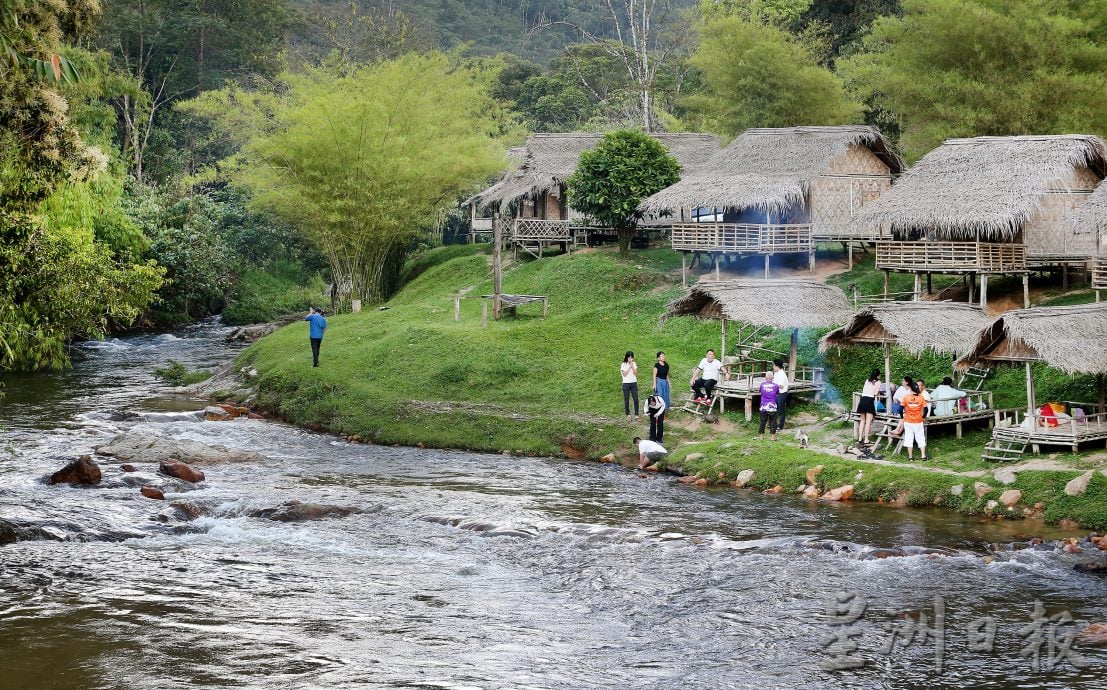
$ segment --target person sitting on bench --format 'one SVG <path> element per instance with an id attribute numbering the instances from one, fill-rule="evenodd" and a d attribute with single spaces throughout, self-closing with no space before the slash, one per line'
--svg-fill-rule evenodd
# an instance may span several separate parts
<path id="1" fill-rule="evenodd" d="M 716 359 L 714 350 L 709 349 L 704 357 L 693 371 L 691 383 L 693 394 L 693 402 L 701 404 L 707 404 L 711 401 L 714 389 L 717 385 L 723 369 L 723 364 L 720 360 Z"/>

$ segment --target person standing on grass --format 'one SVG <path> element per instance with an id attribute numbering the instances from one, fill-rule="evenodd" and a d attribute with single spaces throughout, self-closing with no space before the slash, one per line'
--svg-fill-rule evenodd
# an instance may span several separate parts
<path id="1" fill-rule="evenodd" d="M 926 448 L 927 444 L 924 417 L 924 411 L 928 403 L 920 392 L 920 385 L 917 381 L 912 387 L 911 392 L 903 398 L 904 416 L 904 445 L 907 449 L 909 461 L 913 459 L 913 450 L 915 444 L 919 447 L 922 461 L 927 461 Z"/>
<path id="2" fill-rule="evenodd" d="M 776 359 L 773 363 L 772 381 L 777 385 L 778 389 L 777 401 L 778 415 L 779 419 L 776 428 L 783 431 L 786 420 L 786 408 L 788 399 L 789 379 L 782 360 Z"/>
<path id="3" fill-rule="evenodd" d="M 723 367 L 722 362 L 715 358 L 715 350 L 708 350 L 705 356 L 693 371 L 691 385 L 694 402 L 706 404 L 710 401 L 714 390 L 719 380 Z"/>
<path id="4" fill-rule="evenodd" d="M 323 315 L 322 308 L 312 307 L 309 311 L 307 316 L 303 320 L 309 322 L 309 336 L 313 360 L 313 367 L 319 367 L 319 362 L 320 348 L 327 326 L 327 322 Z"/>
<path id="5" fill-rule="evenodd" d="M 667 405 L 664 399 L 655 391 L 647 398 L 646 405 L 646 411 L 650 423 L 649 440 L 659 443 L 663 443 L 664 427 L 664 423 Z"/>
<path id="6" fill-rule="evenodd" d="M 637 377 L 638 366 L 634 359 L 634 355 L 632 351 L 627 351 L 621 366 L 622 387 L 624 402 L 624 408 L 627 418 L 627 422 L 631 421 L 630 399 L 633 397 L 635 419 L 639 418 L 639 403 Z"/>
<path id="7" fill-rule="evenodd" d="M 875 401 L 880 389 L 880 370 L 872 369 L 869 377 L 864 383 L 861 397 L 856 410 L 860 417 L 860 422 L 858 428 L 858 444 L 866 446 L 871 445 L 870 436 L 872 424 L 876 414 Z"/>
<path id="8" fill-rule="evenodd" d="M 644 440 L 639 437 L 634 437 L 633 442 L 638 448 L 639 452 L 639 469 L 644 470 L 650 462 L 657 462 L 664 458 L 668 452 L 660 443 L 648 440 Z"/>
<path id="9" fill-rule="evenodd" d="M 656 356 L 656 360 L 653 371 L 653 388 L 655 392 L 663 398 L 666 407 L 671 407 L 669 375 L 669 366 L 664 351 L 659 351 Z"/>
<path id="10" fill-rule="evenodd" d="M 770 427 L 771 440 L 776 441 L 778 413 L 779 387 L 773 380 L 774 371 L 767 371 L 764 380 L 759 387 L 760 399 L 760 418 L 758 435 L 763 436 L 767 422 Z"/>

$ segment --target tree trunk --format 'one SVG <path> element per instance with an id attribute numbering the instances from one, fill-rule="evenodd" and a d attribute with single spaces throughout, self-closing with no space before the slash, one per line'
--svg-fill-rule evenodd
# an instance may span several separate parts
<path id="1" fill-rule="evenodd" d="M 619 242 L 619 252 L 621 257 L 629 257 L 629 251 L 631 242 L 635 233 L 636 228 L 632 227 L 630 228 L 621 228 L 618 230 Z"/>

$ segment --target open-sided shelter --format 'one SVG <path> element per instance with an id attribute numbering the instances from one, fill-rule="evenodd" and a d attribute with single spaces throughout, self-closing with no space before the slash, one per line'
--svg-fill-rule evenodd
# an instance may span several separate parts
<path id="1" fill-rule="evenodd" d="M 1077 208 L 1072 217 L 1072 232 L 1087 242 L 1094 243 L 1096 247 L 1095 257 L 1092 262 L 1092 285 L 1096 292 L 1096 301 L 1100 300 L 1102 291 L 1107 289 L 1107 182 L 1101 182 L 1086 203 Z"/>

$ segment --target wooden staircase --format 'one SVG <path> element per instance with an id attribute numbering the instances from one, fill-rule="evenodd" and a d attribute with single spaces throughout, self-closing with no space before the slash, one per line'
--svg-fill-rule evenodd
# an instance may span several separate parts
<path id="1" fill-rule="evenodd" d="M 1006 438 L 1001 435 L 992 438 L 985 447 L 982 458 L 989 461 L 1006 463 L 1015 462 L 1022 459 L 1028 444 L 1023 439 Z"/>
<path id="2" fill-rule="evenodd" d="M 986 378 L 990 373 L 990 367 L 985 367 L 971 366 L 963 371 L 957 385 L 960 390 L 980 391 Z"/>

